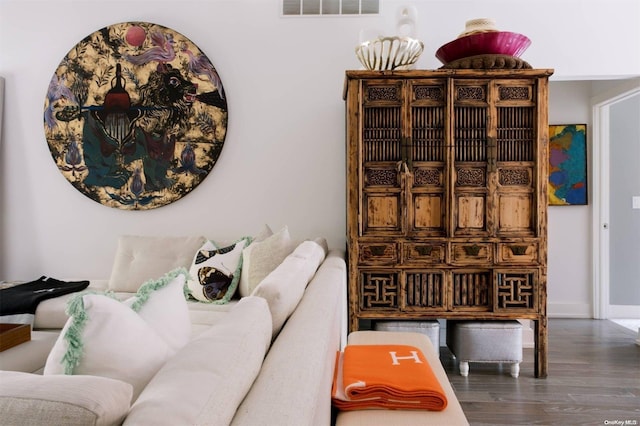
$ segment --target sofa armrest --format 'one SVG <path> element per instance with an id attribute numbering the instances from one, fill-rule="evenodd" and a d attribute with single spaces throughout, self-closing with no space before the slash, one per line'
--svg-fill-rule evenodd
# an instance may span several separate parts
<path id="1" fill-rule="evenodd" d="M 243 402 L 239 407 L 233 420 L 232 425 L 252 425 L 263 424 L 265 419 L 269 419 L 270 424 L 287 426 L 331 424 L 331 390 L 336 353 L 340 348 L 344 294 L 346 279 L 346 266 L 342 252 L 331 251 L 320 266 L 307 288 L 302 299 L 274 342 L 263 364 L 259 375 Z"/>

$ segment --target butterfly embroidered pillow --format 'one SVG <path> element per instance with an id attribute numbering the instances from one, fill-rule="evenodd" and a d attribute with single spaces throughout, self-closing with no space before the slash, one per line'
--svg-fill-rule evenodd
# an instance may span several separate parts
<path id="1" fill-rule="evenodd" d="M 228 303 L 235 293 L 237 289 L 242 266 L 242 251 L 250 242 L 250 238 L 246 237 L 224 247 L 218 247 L 213 241 L 207 241 L 198 251 L 195 255 L 190 270 L 190 278 L 187 283 L 188 293 L 198 301 L 219 304 Z"/>

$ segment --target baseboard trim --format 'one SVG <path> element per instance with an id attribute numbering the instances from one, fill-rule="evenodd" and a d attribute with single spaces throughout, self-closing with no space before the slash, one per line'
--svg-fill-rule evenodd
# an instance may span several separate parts
<path id="1" fill-rule="evenodd" d="M 636 319 L 640 319 L 640 307 L 637 305 L 609 305 L 608 310 L 608 318 L 619 318 Z"/>
<path id="2" fill-rule="evenodd" d="M 564 318 L 587 319 L 593 318 L 592 306 L 589 304 L 572 304 L 552 303 L 548 304 L 547 312 L 548 318 Z"/>

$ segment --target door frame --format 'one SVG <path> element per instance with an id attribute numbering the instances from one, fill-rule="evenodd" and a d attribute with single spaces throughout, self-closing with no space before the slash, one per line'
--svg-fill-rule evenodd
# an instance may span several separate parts
<path id="1" fill-rule="evenodd" d="M 592 147 L 591 151 L 592 165 L 593 204 L 592 213 L 592 232 L 593 244 L 592 258 L 593 318 L 598 319 L 608 319 L 610 314 L 609 282 L 610 262 L 609 255 L 610 245 L 608 227 L 609 229 L 609 204 L 610 136 L 610 106 L 634 96 L 640 94 L 640 78 L 628 80 L 603 94 L 592 98 Z"/>

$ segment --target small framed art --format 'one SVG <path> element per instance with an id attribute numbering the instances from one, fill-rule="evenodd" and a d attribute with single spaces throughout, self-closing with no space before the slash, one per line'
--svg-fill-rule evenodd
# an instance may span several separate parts
<path id="1" fill-rule="evenodd" d="M 549 126 L 549 174 L 548 187 L 549 205 L 588 205 L 587 188 L 586 124 L 557 124 Z"/>

